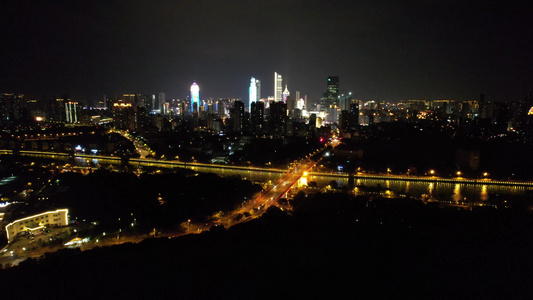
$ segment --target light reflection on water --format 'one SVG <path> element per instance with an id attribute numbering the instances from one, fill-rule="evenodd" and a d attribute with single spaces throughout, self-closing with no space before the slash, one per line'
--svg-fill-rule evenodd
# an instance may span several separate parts
<path id="1" fill-rule="evenodd" d="M 483 185 L 481 189 L 480 196 L 480 200 L 485 201 L 487 201 L 489 198 L 488 190 L 487 185 Z"/>
<path id="2" fill-rule="evenodd" d="M 419 197 L 423 195 L 427 195 L 431 198 L 439 200 L 459 202 L 462 201 L 487 201 L 493 197 L 501 195 L 526 196 L 526 191 L 533 191 L 532 188 L 520 186 L 513 186 L 478 184 L 439 182 L 407 181 L 392 180 L 356 178 L 356 185 L 362 185 L 374 187 L 379 186 L 388 188 L 397 193 L 409 195 L 415 197 Z M 319 187 L 325 186 L 333 180 L 337 181 L 339 186 L 344 187 L 348 186 L 348 178 L 330 177 L 323 177 L 309 176 L 308 181 L 315 181 Z"/>
<path id="3" fill-rule="evenodd" d="M 453 192 L 452 199 L 457 203 L 462 200 L 461 189 L 461 188 L 460 184 L 455 184 L 454 190 Z"/>

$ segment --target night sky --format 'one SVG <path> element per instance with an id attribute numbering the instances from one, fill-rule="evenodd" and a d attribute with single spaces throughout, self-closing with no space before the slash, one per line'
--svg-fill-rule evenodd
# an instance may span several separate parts
<path id="1" fill-rule="evenodd" d="M 0 3 L 0 35 L 2 42 L 0 49 L 0 92 L 15 92 L 40 97 L 67 93 L 74 99 L 90 103 L 100 100 L 104 94 L 111 97 L 125 93 L 151 94 L 165 91 L 167 98 L 182 98 L 188 95 L 193 79 L 199 83 L 201 98 L 238 97 L 247 99 L 249 80 L 252 75 L 262 81 L 262 97 L 273 95 L 273 72 L 281 72 L 292 94 L 297 90 L 316 101 L 326 89 L 326 76 L 339 75 L 341 93 L 353 92 L 355 98 L 365 100 L 448 99 L 465 100 L 476 99 L 482 90 L 491 101 L 517 100 L 533 90 L 533 15 L 526 1 L 405 1 L 389 0 L 335 1 L 252 1 L 248 0 L 138 1 L 28 1 L 11 0 Z"/>

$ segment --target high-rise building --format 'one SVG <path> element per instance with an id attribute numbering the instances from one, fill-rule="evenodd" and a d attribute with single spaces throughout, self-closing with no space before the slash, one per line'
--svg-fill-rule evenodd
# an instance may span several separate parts
<path id="1" fill-rule="evenodd" d="M 198 84 L 194 81 L 190 88 L 191 96 L 191 112 L 196 113 L 198 113 L 199 99 L 199 89 L 200 91 Z"/>
<path id="2" fill-rule="evenodd" d="M 300 99 L 296 101 L 296 108 L 300 110 L 304 110 L 305 108 L 305 103 L 304 99 L 300 98 Z"/>
<path id="3" fill-rule="evenodd" d="M 321 99 L 321 110 L 323 111 L 327 111 L 330 109 L 328 108 L 336 107 L 338 106 L 339 88 L 339 77 L 337 76 L 329 76 L 327 79 L 327 90 L 325 94 Z"/>
<path id="4" fill-rule="evenodd" d="M 259 102 L 255 102 L 251 104 L 250 116 L 251 122 L 251 128 L 254 135 L 260 136 L 263 134 L 264 112 L 264 102 L 260 101 Z"/>
<path id="5" fill-rule="evenodd" d="M 129 103 L 133 106 L 136 106 L 136 99 L 135 94 L 123 94 L 123 99 L 122 99 L 124 103 Z"/>
<path id="6" fill-rule="evenodd" d="M 147 114 L 150 114 L 154 109 L 155 95 L 144 95 L 142 99 L 143 99 L 143 105 L 145 108 Z"/>
<path id="7" fill-rule="evenodd" d="M 235 101 L 234 103 L 234 107 L 232 111 L 232 115 L 231 117 L 233 121 L 233 131 L 241 134 L 243 133 L 244 115 L 244 103 L 240 101 Z"/>
<path id="8" fill-rule="evenodd" d="M 66 122 L 71 124 L 78 123 L 78 119 L 79 113 L 80 111 L 78 102 L 75 102 L 69 101 L 65 103 Z"/>
<path id="9" fill-rule="evenodd" d="M 64 123 L 66 119 L 65 107 L 65 103 L 70 101 L 70 97 L 69 99 L 67 95 L 64 95 L 63 98 L 59 98 L 53 99 L 52 97 L 49 101 L 47 109 L 48 109 L 47 114 L 47 116 L 48 120 L 56 122 Z"/>
<path id="10" fill-rule="evenodd" d="M 281 138 L 285 136 L 286 131 L 287 113 L 287 105 L 282 102 L 274 102 L 270 104 L 269 125 L 269 130 L 272 135 L 277 138 Z"/>
<path id="11" fill-rule="evenodd" d="M 285 85 L 285 90 L 283 91 L 282 98 L 284 103 L 287 103 L 287 97 L 290 96 L 290 93 L 288 89 L 287 85 Z"/>
<path id="12" fill-rule="evenodd" d="M 123 130 L 131 130 L 131 131 L 135 130 L 135 116 L 133 107 L 131 103 L 122 102 L 118 102 L 113 104 L 112 113 L 113 120 L 115 128 Z"/>
<path id="13" fill-rule="evenodd" d="M 15 120 L 20 120 L 22 116 L 22 113 L 25 107 L 26 100 L 23 94 L 6 93 L 2 93 L 0 96 L 0 121 L 4 122 L 7 121 L 11 122 Z"/>
<path id="14" fill-rule="evenodd" d="M 159 111 L 160 113 L 164 113 L 163 108 L 166 102 L 166 97 L 165 93 L 158 93 L 157 101 L 154 101 L 157 103 L 154 103 L 154 110 Z"/>
<path id="15" fill-rule="evenodd" d="M 357 100 L 349 99 L 347 101 L 349 106 L 348 110 L 341 110 L 340 126 L 342 133 L 348 133 L 354 130 L 356 130 L 359 124 L 359 103 Z"/>
<path id="16" fill-rule="evenodd" d="M 493 117 L 493 104 L 491 100 L 487 101 L 485 98 L 485 93 L 481 91 L 480 95 L 479 106 L 479 110 L 478 117 L 484 119 L 489 119 Z"/>
<path id="17" fill-rule="evenodd" d="M 274 102 L 277 102 L 282 100 L 282 75 L 275 72 L 274 75 Z"/>
<path id="18" fill-rule="evenodd" d="M 257 101 L 261 100 L 261 81 L 257 79 L 256 78 L 257 94 Z"/>
<path id="19" fill-rule="evenodd" d="M 249 110 L 251 110 L 251 107 L 252 103 L 259 101 L 261 99 L 260 96 L 260 81 L 252 77 L 250 82 L 249 93 Z"/>
<path id="20" fill-rule="evenodd" d="M 329 96 L 333 97 L 336 100 L 338 98 L 339 94 L 339 77 L 337 76 L 329 76 L 328 79 L 327 87 L 328 95 Z"/>

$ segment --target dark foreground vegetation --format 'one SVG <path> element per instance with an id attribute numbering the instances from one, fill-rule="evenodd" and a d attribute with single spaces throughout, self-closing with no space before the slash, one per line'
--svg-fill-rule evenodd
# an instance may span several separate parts
<path id="1" fill-rule="evenodd" d="M 128 244 L 82 252 L 75 250 L 65 250 L 47 255 L 44 259 L 24 262 L 18 267 L 0 272 L 6 298 L 62 298 L 66 297 L 133 298 L 238 299 L 313 298 L 324 299 L 347 298 L 364 298 L 413 299 L 520 298 L 526 295 L 532 282 L 533 220 L 530 213 L 520 210 L 497 210 L 475 209 L 471 211 L 444 209 L 415 201 L 392 199 L 373 199 L 331 193 L 306 196 L 300 193 L 292 202 L 295 210 L 292 216 L 272 208 L 263 218 L 227 229 L 214 227 L 207 233 L 173 239 L 150 239 L 136 245 Z"/>
<path id="2" fill-rule="evenodd" d="M 182 169 L 166 170 L 162 173 L 136 175 L 132 173 L 122 172 L 113 172 L 101 169 L 87 175 L 70 172 L 59 174 L 50 185 L 38 193 L 37 199 L 46 199 L 44 203 L 50 203 L 58 207 L 69 207 L 70 215 L 75 217 L 79 222 L 91 224 L 94 222 L 98 225 L 93 230 L 108 231 L 119 230 L 136 233 L 146 233 L 155 228 L 159 230 L 175 230 L 179 228 L 179 224 L 189 219 L 193 221 L 200 221 L 215 212 L 230 210 L 255 194 L 261 191 L 262 187 L 247 180 L 243 180 L 238 176 L 224 178 L 212 173 L 198 173 L 190 170 Z"/>

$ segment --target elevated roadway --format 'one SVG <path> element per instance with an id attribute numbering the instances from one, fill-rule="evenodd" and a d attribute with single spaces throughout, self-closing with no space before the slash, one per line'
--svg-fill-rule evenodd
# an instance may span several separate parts
<path id="1" fill-rule="evenodd" d="M 245 177 L 255 173 L 260 174 L 269 174 L 269 180 L 273 179 L 277 179 L 287 172 L 287 168 L 269 168 L 263 167 L 211 164 L 192 162 L 172 161 L 141 158 L 131 158 L 128 162 L 134 166 L 173 168 L 175 167 L 191 169 L 202 172 L 211 172 L 215 173 L 227 171 L 237 171 L 232 174 L 238 174 Z M 501 185 L 510 186 L 533 187 L 533 182 L 527 181 L 502 180 L 482 179 L 473 179 L 460 177 L 446 178 L 434 176 L 407 176 L 384 174 L 353 174 L 353 178 L 405 181 L 438 182 L 447 183 L 481 184 L 486 185 Z M 67 161 L 73 154 L 52 152 L 25 150 L 19 150 L 18 155 L 59 159 Z M 80 158 L 88 160 L 98 160 L 100 164 L 121 165 L 122 161 L 120 157 L 114 156 L 93 155 L 77 153 L 73 153 L 74 158 Z M 338 172 L 310 172 L 309 177 L 328 177 L 349 178 L 350 174 Z M 0 154 L 13 154 L 13 150 L 0 150 Z"/>

